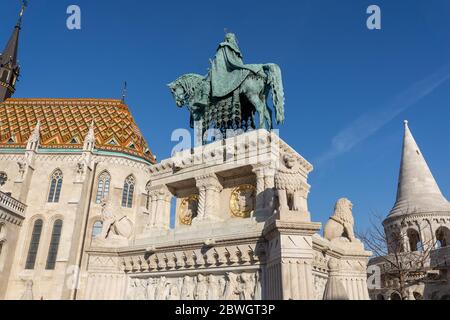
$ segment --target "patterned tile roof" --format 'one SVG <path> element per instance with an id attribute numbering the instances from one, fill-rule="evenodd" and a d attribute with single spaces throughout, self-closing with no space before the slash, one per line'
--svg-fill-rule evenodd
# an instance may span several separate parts
<path id="1" fill-rule="evenodd" d="M 24 148 L 30 135 L 39 120 L 40 122 L 41 148 L 68 149 L 81 149 L 90 125 L 93 120 L 95 125 L 96 149 L 106 151 L 115 151 L 139 157 L 153 163 L 156 161 L 128 108 L 121 100 L 105 99 L 23 99 L 11 98 L 0 104 L 0 148 Z"/>

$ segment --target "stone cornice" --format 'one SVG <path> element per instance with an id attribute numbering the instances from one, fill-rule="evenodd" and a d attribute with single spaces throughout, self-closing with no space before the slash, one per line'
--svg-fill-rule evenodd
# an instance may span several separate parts
<path id="1" fill-rule="evenodd" d="M 429 212 L 427 213 L 410 213 L 402 215 L 390 217 L 386 218 L 383 222 L 383 226 L 385 226 L 385 227 L 390 224 L 399 224 L 402 222 L 408 222 L 420 220 L 431 219 L 429 220 L 436 219 L 442 219 L 442 218 L 450 220 L 450 212 Z"/>
<path id="2" fill-rule="evenodd" d="M 265 238 L 270 239 L 274 237 L 278 233 L 284 234 L 284 233 L 310 236 L 318 232 L 321 228 L 321 223 L 308 222 L 296 221 L 290 221 L 276 220 L 273 216 L 266 222 L 266 226 L 264 227 L 263 234 Z"/>

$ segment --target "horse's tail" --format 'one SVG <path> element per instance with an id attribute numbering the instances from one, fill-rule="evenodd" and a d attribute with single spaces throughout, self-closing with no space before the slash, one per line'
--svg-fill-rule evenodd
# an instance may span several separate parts
<path id="1" fill-rule="evenodd" d="M 267 71 L 268 77 L 268 85 L 271 87 L 272 91 L 273 104 L 275 109 L 277 123 L 279 124 L 284 122 L 284 102 L 285 102 L 283 85 L 282 80 L 281 71 L 278 65 L 274 64 L 266 64 L 265 67 Z"/>

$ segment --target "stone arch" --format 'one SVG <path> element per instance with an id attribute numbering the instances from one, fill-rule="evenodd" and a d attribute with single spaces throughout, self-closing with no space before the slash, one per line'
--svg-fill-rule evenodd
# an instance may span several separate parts
<path id="1" fill-rule="evenodd" d="M 395 291 L 391 293 L 390 296 L 390 300 L 402 300 L 401 295 L 396 291 Z"/>
<path id="2" fill-rule="evenodd" d="M 413 293 L 414 299 L 417 300 L 423 300 L 423 295 L 420 293 L 416 291 L 414 292 Z"/>
<path id="3" fill-rule="evenodd" d="M 419 232 L 416 229 L 410 228 L 406 231 L 409 247 L 409 248 L 411 252 L 414 252 L 422 250 L 422 244 Z"/>
<path id="4" fill-rule="evenodd" d="M 450 244 L 450 229 L 445 226 L 442 226 L 437 229 L 435 234 L 436 236 L 437 247 L 439 248 L 449 246 Z"/>
<path id="5" fill-rule="evenodd" d="M 376 297 L 376 300 L 385 300 L 384 295 L 380 293 L 380 295 L 379 293 Z"/>

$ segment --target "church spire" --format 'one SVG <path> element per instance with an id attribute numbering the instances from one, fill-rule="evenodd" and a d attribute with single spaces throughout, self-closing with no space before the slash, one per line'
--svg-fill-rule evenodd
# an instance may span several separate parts
<path id="1" fill-rule="evenodd" d="M 17 23 L 9 40 L 5 48 L 0 56 L 0 103 L 11 97 L 15 91 L 15 85 L 20 73 L 20 68 L 18 64 L 18 52 L 19 38 L 22 22 L 23 15 L 26 7 L 27 7 L 27 1 L 23 0 L 22 6 Z"/>
<path id="2" fill-rule="evenodd" d="M 403 147 L 400 170 L 396 203 L 391 211 L 390 216 L 411 213 L 416 213 L 450 211 L 450 204 L 442 194 L 440 189 L 431 172 L 408 126 L 408 121 L 404 121 L 404 134 Z"/>

